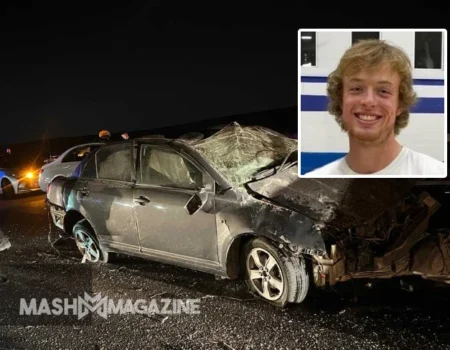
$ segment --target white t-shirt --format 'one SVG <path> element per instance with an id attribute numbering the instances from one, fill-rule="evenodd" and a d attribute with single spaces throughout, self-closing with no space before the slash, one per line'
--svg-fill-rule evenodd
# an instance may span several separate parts
<path id="1" fill-rule="evenodd" d="M 401 151 L 395 159 L 387 166 L 383 169 L 377 172 L 369 174 L 360 174 L 353 171 L 348 165 L 344 157 L 339 159 L 306 174 L 309 176 L 314 175 L 372 175 L 384 175 L 407 176 L 422 176 L 425 178 L 428 176 L 436 176 L 440 175 L 444 178 L 447 170 L 444 162 L 441 162 L 429 156 L 412 150 L 404 146 L 403 146 Z"/>

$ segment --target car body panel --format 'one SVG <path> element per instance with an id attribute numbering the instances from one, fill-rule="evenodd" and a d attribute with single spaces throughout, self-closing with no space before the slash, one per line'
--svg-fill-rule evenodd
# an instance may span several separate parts
<path id="1" fill-rule="evenodd" d="M 93 227 L 99 239 L 103 244 L 135 250 L 139 250 L 139 244 L 135 218 L 133 211 L 133 189 L 132 184 L 122 183 L 114 181 L 104 181 L 100 180 L 86 181 L 81 180 L 74 184 L 73 191 L 78 194 L 76 203 L 69 201 L 68 208 L 81 212 L 88 220 Z"/>
<path id="2" fill-rule="evenodd" d="M 193 215 L 188 214 L 184 207 L 195 192 L 191 190 L 152 188 L 135 188 L 134 198 L 146 197 L 151 201 L 147 204 L 136 204 L 135 209 L 142 251 L 155 250 L 208 261 L 217 262 L 217 245 L 216 222 L 214 211 L 208 212 L 201 210 Z M 214 202 L 214 193 L 210 193 L 209 201 Z"/>

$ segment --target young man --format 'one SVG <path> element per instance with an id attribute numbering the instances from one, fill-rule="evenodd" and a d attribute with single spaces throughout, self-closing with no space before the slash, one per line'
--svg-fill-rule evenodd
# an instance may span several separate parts
<path id="1" fill-rule="evenodd" d="M 346 156 L 311 172 L 307 175 L 397 175 L 401 176 L 416 175 L 440 175 L 444 178 L 446 173 L 445 164 L 429 156 L 412 150 L 400 144 L 396 138 L 402 128 L 407 126 L 411 107 L 415 104 L 417 97 L 413 89 L 412 68 L 409 58 L 401 49 L 379 40 L 365 40 L 357 43 L 345 52 L 336 70 L 331 73 L 328 78 L 327 93 L 330 99 L 329 110 L 340 126 L 349 135 L 349 151 Z"/>

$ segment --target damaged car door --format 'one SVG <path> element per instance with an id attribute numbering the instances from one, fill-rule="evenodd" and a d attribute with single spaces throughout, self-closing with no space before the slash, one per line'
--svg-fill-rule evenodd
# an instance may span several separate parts
<path id="1" fill-rule="evenodd" d="M 133 147 L 131 143 L 125 143 L 105 146 L 96 153 L 85 166 L 82 175 L 76 183 L 74 188 L 81 210 L 86 216 L 94 228 L 99 240 L 109 247 L 121 250 L 139 252 L 139 244 L 133 210 L 133 190 L 134 184 L 133 177 Z"/>
<path id="2" fill-rule="evenodd" d="M 139 152 L 139 161 L 137 183 L 134 191 L 135 211 L 137 219 L 140 242 L 143 253 L 156 257 L 162 257 L 170 260 L 207 266 L 218 262 L 216 222 L 214 210 L 214 182 L 211 177 L 186 156 L 166 146 L 159 146 L 148 144 L 141 144 Z"/>

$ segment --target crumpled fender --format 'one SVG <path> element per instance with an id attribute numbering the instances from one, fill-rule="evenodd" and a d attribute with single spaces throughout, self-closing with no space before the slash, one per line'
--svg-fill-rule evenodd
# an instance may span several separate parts
<path id="1" fill-rule="evenodd" d="M 277 205 L 268 201 L 259 200 L 249 195 L 244 194 L 241 201 L 220 199 L 216 201 L 217 224 L 220 232 L 222 224 L 226 226 L 233 238 L 245 233 L 251 233 L 261 236 L 265 236 L 282 244 L 292 245 L 298 247 L 305 253 L 316 255 L 323 255 L 326 251 L 326 247 L 320 231 L 315 228 L 316 222 L 305 215 Z M 231 191 L 233 196 L 241 195 L 236 191 Z"/>

